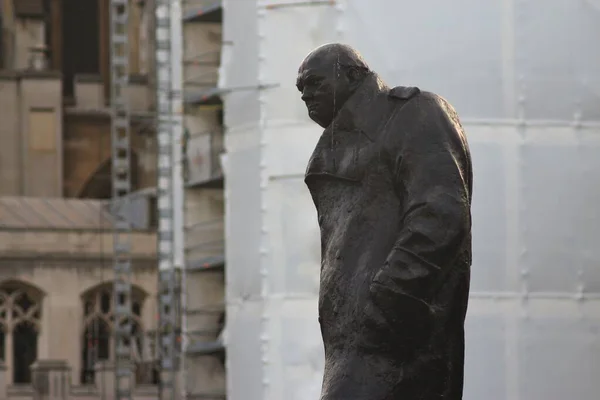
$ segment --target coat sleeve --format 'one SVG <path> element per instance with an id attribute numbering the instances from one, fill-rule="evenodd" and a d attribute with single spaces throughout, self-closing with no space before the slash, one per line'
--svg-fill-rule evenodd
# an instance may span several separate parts
<path id="1" fill-rule="evenodd" d="M 431 308 L 431 298 L 436 288 L 443 283 L 446 270 L 451 267 L 471 229 L 470 201 L 471 191 L 471 167 L 468 146 L 454 110 L 442 99 L 435 95 L 424 92 L 412 99 L 401 109 L 388 130 L 388 146 L 395 175 L 395 189 L 402 202 L 402 221 L 397 239 L 383 266 L 371 282 L 371 290 L 387 298 L 385 302 L 395 309 L 406 307 L 412 312 Z"/>

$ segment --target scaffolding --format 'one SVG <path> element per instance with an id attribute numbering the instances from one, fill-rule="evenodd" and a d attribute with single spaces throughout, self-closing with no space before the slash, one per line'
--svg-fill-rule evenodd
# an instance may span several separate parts
<path id="1" fill-rule="evenodd" d="M 160 367 L 160 384 L 159 395 L 161 399 L 170 400 L 177 398 L 177 373 L 179 365 L 179 325 L 180 309 L 185 306 L 184 299 L 180 299 L 180 281 L 185 279 L 183 268 L 183 232 L 182 223 L 183 203 L 183 190 L 181 166 L 181 140 L 182 136 L 181 101 L 181 30 L 180 25 L 181 15 L 180 2 L 176 0 L 156 0 L 155 7 L 156 28 L 155 47 L 156 79 L 156 109 L 158 148 L 157 188 L 158 192 L 158 252 L 159 272 L 158 293 L 159 319 L 159 339 L 158 352 Z M 178 277 L 178 271 L 182 271 L 182 276 Z"/>
<path id="2" fill-rule="evenodd" d="M 182 283 L 182 297 L 186 303 L 182 309 L 182 336 L 184 340 L 181 357 L 182 369 L 183 399 L 226 399 L 225 386 L 225 347 L 223 341 L 225 311 L 224 288 L 224 263 L 223 185 L 224 177 L 220 164 L 220 157 L 224 150 L 223 141 L 224 133 L 221 95 L 225 92 L 218 85 L 222 41 L 222 1 L 206 0 L 190 0 L 185 2 L 180 21 L 183 25 L 182 34 L 186 51 L 181 60 L 183 68 L 182 85 L 183 90 L 182 102 L 185 106 L 186 137 L 182 147 L 185 154 L 183 161 L 185 176 L 185 255 L 186 261 Z"/>
<path id="3" fill-rule="evenodd" d="M 129 9 L 127 0 L 110 0 L 110 28 L 111 114 L 112 193 L 113 205 L 118 203 L 127 208 L 131 190 L 130 159 L 130 115 L 127 96 L 129 76 L 129 59 L 128 32 Z M 132 399 L 133 378 L 131 360 L 132 327 L 131 282 L 131 237 L 132 227 L 127 218 L 115 218 L 113 234 L 115 282 L 113 288 L 114 303 L 115 377 L 115 400 Z"/>

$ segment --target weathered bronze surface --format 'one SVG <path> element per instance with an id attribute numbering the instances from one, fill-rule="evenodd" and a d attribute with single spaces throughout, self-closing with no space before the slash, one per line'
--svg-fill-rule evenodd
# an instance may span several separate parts
<path id="1" fill-rule="evenodd" d="M 308 55 L 299 68 L 297 84 L 312 119 L 325 129 L 308 164 L 305 179 L 316 207 L 321 232 L 322 254 L 319 317 L 326 358 L 321 400 L 462 400 L 464 352 L 464 322 L 468 300 L 471 258 L 471 212 L 472 172 L 469 148 L 457 114 L 449 103 L 438 95 L 410 87 L 388 87 L 353 48 L 339 44 L 320 46 Z"/>

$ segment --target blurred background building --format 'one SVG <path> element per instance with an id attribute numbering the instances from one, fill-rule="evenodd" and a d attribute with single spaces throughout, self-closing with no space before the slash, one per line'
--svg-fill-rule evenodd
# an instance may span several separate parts
<path id="1" fill-rule="evenodd" d="M 128 35 L 130 43 L 128 100 L 131 112 L 131 203 L 129 208 L 118 210 L 110 205 L 112 190 L 109 23 L 109 0 L 7 0 L 0 2 L 1 31 L 0 112 L 0 312 L 0 358 L 5 365 L 0 370 L 0 399 L 27 398 L 47 392 L 51 381 L 59 377 L 69 384 L 67 392 L 74 397 L 104 398 L 112 392 L 115 348 L 113 340 L 116 308 L 113 295 L 113 225 L 120 212 L 131 221 L 132 298 L 131 302 L 132 344 L 131 360 L 135 366 L 135 378 L 142 393 L 155 395 L 158 376 L 156 365 L 157 292 L 156 207 L 156 140 L 153 106 L 156 91 L 150 85 L 153 56 L 147 49 L 152 30 L 147 14 L 153 15 L 152 6 L 143 1 L 131 2 Z M 36 384 L 36 373 L 43 378 Z"/>
<path id="2" fill-rule="evenodd" d="M 1 1 L 0 95 L 0 358 L 0 399 L 156 399 L 311 400 L 319 397 L 323 365 L 323 351 L 317 319 L 320 243 L 315 211 L 303 180 L 304 168 L 321 131 L 308 117 L 295 86 L 297 66 L 310 49 L 333 40 L 354 45 L 391 86 L 410 84 L 446 97 L 460 114 L 471 144 L 475 176 L 473 211 L 474 255 L 471 302 L 467 321 L 466 400 L 597 400 L 599 391 L 597 353 L 600 347 L 599 213 L 596 208 L 600 136 L 600 3 L 593 0 L 474 0 L 413 2 L 385 0 L 188 0 L 5 0 Z M 130 260 L 126 285 L 118 273 L 122 253 Z M 127 170 L 125 195 L 115 196 L 121 169 Z M 133 371 L 131 382 L 116 390 L 125 369 Z M 127 250 L 113 232 L 126 226 Z M 122 333 L 115 321 L 125 316 L 132 330 Z M 128 131 L 125 142 L 114 139 L 116 128 Z M 124 292 L 131 298 L 126 308 L 115 302 Z M 126 103 L 126 118 L 117 112 Z M 124 142 L 128 156 L 119 155 Z"/>
<path id="3" fill-rule="evenodd" d="M 182 309 L 183 341 L 180 369 L 182 389 L 181 393 L 191 399 L 226 399 L 225 349 L 224 344 L 225 310 L 225 252 L 224 219 L 225 212 L 224 187 L 224 176 L 220 161 L 224 151 L 223 103 L 221 95 L 224 91 L 219 85 L 219 71 L 224 40 L 222 35 L 223 11 L 221 2 L 209 1 L 183 2 L 182 13 L 182 45 L 184 132 L 184 158 L 183 173 L 185 185 L 184 217 L 185 233 L 185 277 L 182 282 L 185 305 Z"/>

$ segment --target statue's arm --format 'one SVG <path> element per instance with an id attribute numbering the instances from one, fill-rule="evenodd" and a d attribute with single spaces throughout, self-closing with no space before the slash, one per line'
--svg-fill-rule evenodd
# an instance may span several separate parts
<path id="1" fill-rule="evenodd" d="M 415 305 L 429 307 L 434 290 L 443 283 L 445 270 L 451 266 L 471 228 L 470 202 L 471 168 L 467 145 L 458 126 L 454 123 L 436 96 L 428 93 L 422 93 L 405 105 L 388 132 L 388 143 L 395 175 L 395 190 L 403 201 L 403 222 L 396 241 L 383 266 L 372 281 L 371 290 L 391 296 L 404 298 L 413 311 Z"/>

